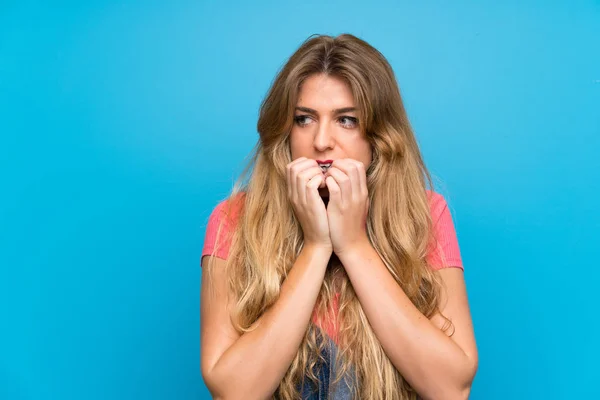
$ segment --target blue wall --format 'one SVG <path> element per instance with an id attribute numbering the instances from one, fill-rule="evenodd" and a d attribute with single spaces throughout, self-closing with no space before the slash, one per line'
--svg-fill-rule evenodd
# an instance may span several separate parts
<path id="1" fill-rule="evenodd" d="M 187 399 L 210 398 L 199 372 L 199 264 L 206 220 L 215 203 L 228 193 L 257 137 L 255 127 L 259 104 L 281 64 L 309 34 L 350 32 L 370 42 L 387 56 L 395 71 L 426 161 L 452 208 L 461 248 L 480 355 L 480 367 L 472 392 L 472 399 L 541 399 L 600 398 L 597 386 L 598 332 L 599 227 L 600 43 L 600 3 L 596 1 L 480 2 L 374 3 L 367 7 L 361 2 L 296 2 L 285 6 L 273 1 L 253 5 L 210 2 L 55 2 L 51 4 L 7 1 L 0 3 L 0 166 L 3 187 L 0 199 L 0 399 Z"/>

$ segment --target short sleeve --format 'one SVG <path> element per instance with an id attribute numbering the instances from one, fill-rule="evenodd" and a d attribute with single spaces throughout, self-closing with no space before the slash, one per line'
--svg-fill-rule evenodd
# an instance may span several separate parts
<path id="1" fill-rule="evenodd" d="M 228 200 L 224 200 L 217 205 L 213 210 L 210 216 L 207 224 L 203 248 L 201 258 L 205 255 L 212 255 L 216 245 L 219 226 L 223 220 L 223 225 L 219 234 L 219 241 L 217 251 L 214 256 L 224 259 L 227 259 L 231 243 L 231 236 L 237 220 L 239 210 L 228 207 Z"/>
<path id="2" fill-rule="evenodd" d="M 446 201 L 442 195 L 431 191 L 429 200 L 433 226 L 433 240 L 426 258 L 431 267 L 437 270 L 449 267 L 455 267 L 464 270 L 457 237 L 451 213 Z"/>

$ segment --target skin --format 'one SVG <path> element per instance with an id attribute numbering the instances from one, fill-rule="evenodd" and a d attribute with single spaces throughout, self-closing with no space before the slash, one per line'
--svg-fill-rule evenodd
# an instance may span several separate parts
<path id="1" fill-rule="evenodd" d="M 339 160 L 347 158 L 361 162 L 364 166 L 368 167 L 372 160 L 372 151 L 364 133 L 360 131 L 358 124 L 357 113 L 353 111 L 335 114 L 334 110 L 345 108 L 355 108 L 355 103 L 352 93 L 348 85 L 341 79 L 323 74 L 317 74 L 306 79 L 301 88 L 295 114 L 295 122 L 290 134 L 290 147 L 293 160 L 303 157 L 314 160 Z M 320 195 L 327 198 L 328 188 L 325 184 L 321 184 L 319 190 Z M 298 109 L 298 107 L 311 108 L 313 112 Z M 329 176 L 329 170 L 325 177 Z"/>

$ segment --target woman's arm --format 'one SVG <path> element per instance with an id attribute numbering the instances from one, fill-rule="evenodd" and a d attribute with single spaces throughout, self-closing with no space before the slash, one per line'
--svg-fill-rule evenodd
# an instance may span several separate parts
<path id="1" fill-rule="evenodd" d="M 314 306 L 323 281 L 327 265 L 332 252 L 331 248 L 309 246 L 303 248 L 281 288 L 280 296 L 274 305 L 265 312 L 256 322 L 256 329 L 239 336 L 229 321 L 226 280 L 223 260 L 216 260 L 212 281 L 210 282 L 203 266 L 201 298 L 201 351 L 202 375 L 209 390 L 216 399 L 248 399 L 269 398 L 276 390 L 297 353 L 313 313 Z"/>
<path id="2" fill-rule="evenodd" d="M 439 329 L 443 325 L 443 321 L 437 314 L 429 320 L 417 309 L 394 279 L 375 250 L 370 244 L 364 244 L 350 252 L 339 256 L 345 268 L 369 322 L 388 356 L 394 365 L 423 399 L 467 399 L 477 368 L 477 352 L 462 270 L 458 268 L 446 268 L 440 272 L 445 287 L 440 308 L 442 313 L 453 322 L 455 330 L 451 338 Z"/>

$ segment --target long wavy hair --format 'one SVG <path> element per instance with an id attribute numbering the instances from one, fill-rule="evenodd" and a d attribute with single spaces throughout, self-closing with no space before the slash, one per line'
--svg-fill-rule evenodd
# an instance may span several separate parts
<path id="1" fill-rule="evenodd" d="M 292 161 L 289 138 L 300 87 L 309 76 L 322 73 L 342 79 L 351 88 L 358 112 L 359 126 L 371 145 L 372 162 L 366 171 L 370 204 L 367 223 L 368 238 L 392 276 L 417 308 L 428 318 L 439 313 L 446 322 L 442 329 L 445 333 L 453 324 L 441 314 L 438 302 L 441 297 L 441 280 L 437 272 L 427 264 L 426 255 L 435 246 L 427 187 L 433 188 L 431 176 L 426 168 L 406 113 L 392 68 L 382 54 L 366 42 L 350 34 L 336 36 L 312 35 L 299 47 L 279 71 L 261 105 L 257 127 L 259 139 L 246 166 L 227 199 L 223 218 L 217 232 L 216 252 L 225 241 L 231 241 L 226 265 L 229 291 L 234 297 L 230 320 L 240 334 L 255 329 L 255 322 L 279 298 L 281 286 L 303 247 L 303 232 L 287 197 L 286 165 Z M 337 332 L 338 349 L 334 382 L 339 382 L 348 371 L 354 379 L 353 398 L 368 399 L 417 399 L 418 395 L 394 366 L 384 351 L 367 318 L 348 277 L 339 265 L 328 267 L 313 311 L 319 320 L 331 318 L 334 305 L 333 300 L 336 290 L 333 285 L 334 271 L 341 273 L 338 316 L 333 322 Z M 322 329 L 311 320 L 297 353 L 274 395 L 281 399 L 299 399 L 299 385 L 307 378 L 317 384 L 315 367 L 324 363 Z M 222 235 L 224 224 L 233 224 L 229 236 Z"/>

